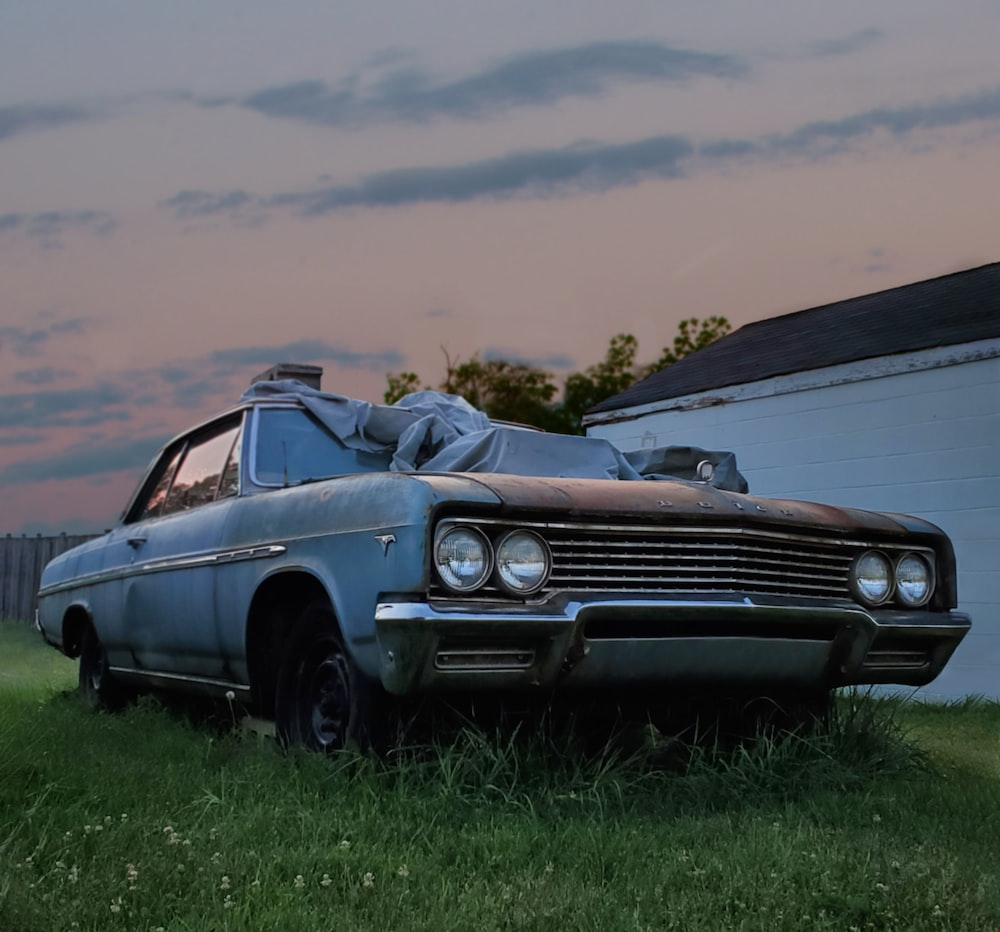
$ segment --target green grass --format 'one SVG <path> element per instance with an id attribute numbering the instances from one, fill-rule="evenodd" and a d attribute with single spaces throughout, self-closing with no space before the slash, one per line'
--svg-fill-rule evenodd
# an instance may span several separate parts
<path id="1" fill-rule="evenodd" d="M 9 932 L 44 930 L 292 930 L 667 929 L 700 930 L 1000 929 L 1000 706 L 984 703 L 939 707 L 845 699 L 828 734 L 765 741 L 727 754 L 701 749 L 667 766 L 648 750 L 627 759 L 611 753 L 585 757 L 548 738 L 463 732 L 452 745 L 413 749 L 388 764 L 348 753 L 329 758 L 280 752 L 271 740 L 246 731 L 193 722 L 147 698 L 119 715 L 87 712 L 75 698 L 75 667 L 18 624 L 0 624 L 0 929 Z"/>

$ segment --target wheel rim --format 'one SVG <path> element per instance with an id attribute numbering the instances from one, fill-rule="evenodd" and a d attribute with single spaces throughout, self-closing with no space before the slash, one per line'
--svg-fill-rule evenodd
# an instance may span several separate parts
<path id="1" fill-rule="evenodd" d="M 107 662 L 106 656 L 102 647 L 93 635 L 87 637 L 84 647 L 84 651 L 87 669 L 85 680 L 87 686 L 93 695 L 100 695 L 105 680 Z"/>
<path id="2" fill-rule="evenodd" d="M 350 708 L 350 680 L 346 659 L 338 645 L 328 644 L 321 646 L 317 653 L 321 654 L 316 663 L 303 672 L 300 717 L 307 743 L 326 750 L 334 750 L 344 747 L 349 724 Z"/>

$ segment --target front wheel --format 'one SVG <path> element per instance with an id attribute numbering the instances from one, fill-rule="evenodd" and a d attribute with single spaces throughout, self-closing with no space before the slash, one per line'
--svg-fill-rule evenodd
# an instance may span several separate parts
<path id="1" fill-rule="evenodd" d="M 363 750 L 371 748 L 381 750 L 385 733 L 386 696 L 380 685 L 369 678 L 358 668 L 345 646 L 332 611 L 326 603 L 315 603 L 306 609 L 294 627 L 279 664 L 275 702 L 275 725 L 278 738 L 285 747 L 298 746 L 317 751 L 330 752 L 342 749 L 352 744 Z"/>

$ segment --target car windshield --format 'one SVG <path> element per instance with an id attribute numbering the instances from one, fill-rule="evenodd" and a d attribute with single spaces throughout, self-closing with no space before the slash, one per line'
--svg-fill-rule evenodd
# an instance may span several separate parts
<path id="1" fill-rule="evenodd" d="M 349 449 L 306 412 L 296 408 L 263 408 L 258 410 L 253 451 L 252 476 L 256 485 L 271 486 L 295 485 L 313 480 L 354 473 L 387 470 L 392 453 L 377 454 Z"/>

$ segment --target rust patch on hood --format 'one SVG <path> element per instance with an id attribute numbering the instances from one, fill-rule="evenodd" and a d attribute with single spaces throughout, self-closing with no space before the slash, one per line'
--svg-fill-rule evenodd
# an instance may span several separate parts
<path id="1" fill-rule="evenodd" d="M 668 522 L 672 516 L 705 523 L 734 523 L 806 526 L 840 532 L 876 531 L 881 534 L 904 535 L 908 529 L 888 515 L 809 502 L 768 498 L 723 491 L 706 484 L 664 480 L 630 481 L 522 476 L 518 475 L 465 473 L 463 477 L 484 485 L 500 498 L 506 510 L 553 513 L 590 518 L 611 515 L 660 523 Z"/>

